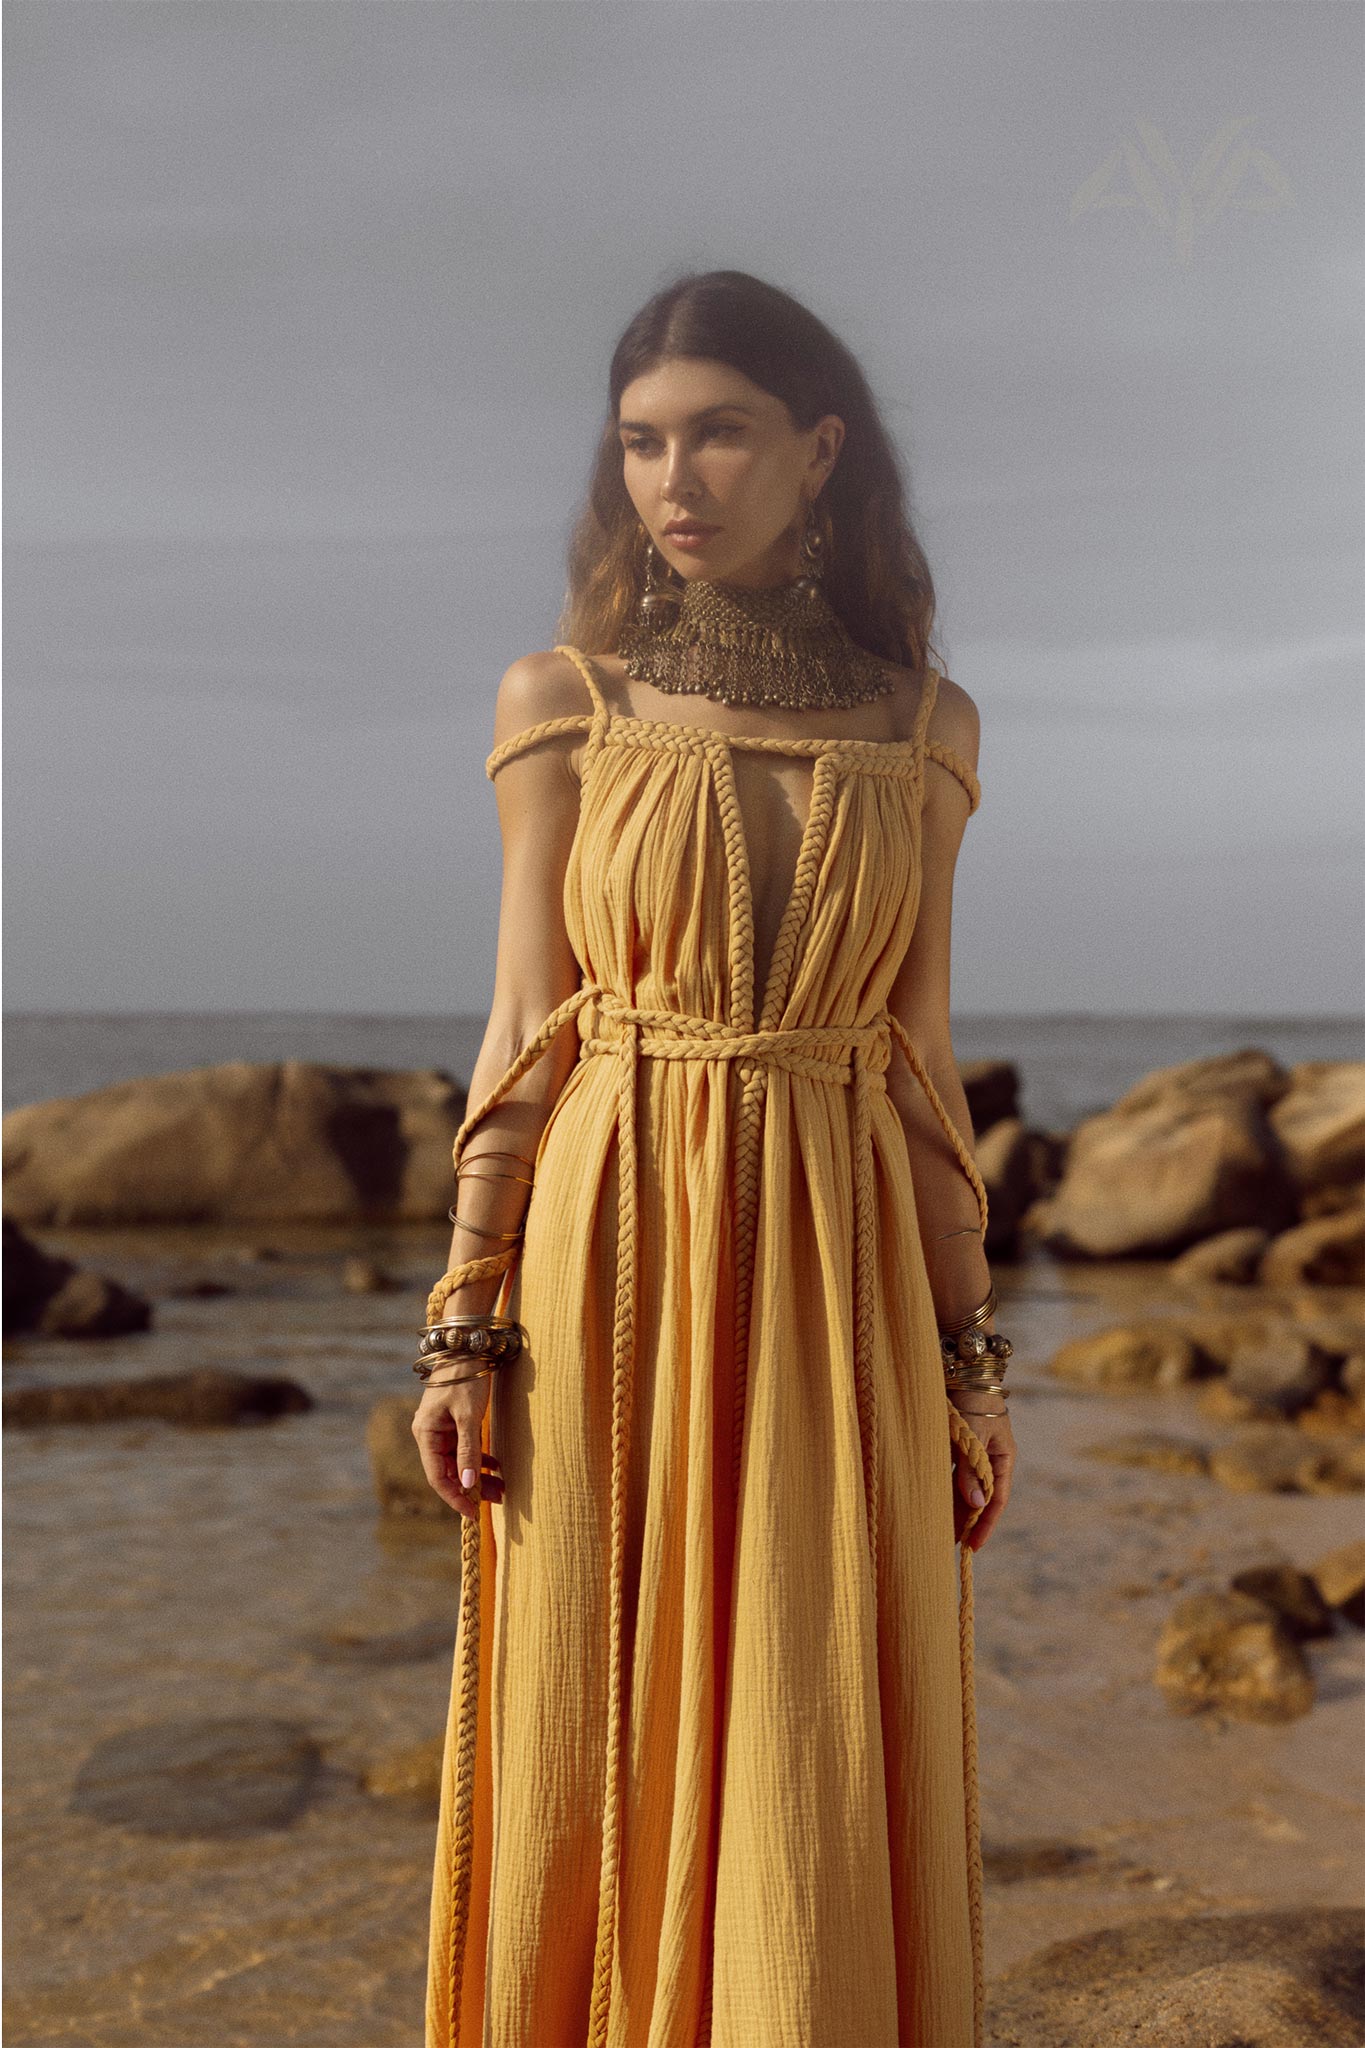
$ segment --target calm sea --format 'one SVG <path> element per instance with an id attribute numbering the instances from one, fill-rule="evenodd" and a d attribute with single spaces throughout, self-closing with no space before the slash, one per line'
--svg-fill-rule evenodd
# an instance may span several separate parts
<path id="1" fill-rule="evenodd" d="M 9 1013 L 4 1020 L 3 1108 L 83 1092 L 120 1080 L 233 1060 L 256 1062 L 296 1059 L 387 1068 L 438 1067 L 466 1083 L 487 1021 L 477 1015 L 378 1015 L 243 1011 L 211 1013 Z M 1062 1015 L 961 1017 L 954 1022 L 954 1043 L 960 1061 L 989 1057 L 1012 1060 L 1020 1072 L 1022 1115 L 1033 1126 L 1061 1130 L 1105 1106 L 1154 1068 L 1256 1046 L 1286 1065 L 1307 1060 L 1365 1059 L 1365 1018 Z"/>

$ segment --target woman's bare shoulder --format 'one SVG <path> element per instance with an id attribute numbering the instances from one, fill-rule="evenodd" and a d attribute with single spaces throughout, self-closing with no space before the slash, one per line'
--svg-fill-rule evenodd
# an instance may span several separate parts
<path id="1" fill-rule="evenodd" d="M 514 659 L 503 673 L 496 694 L 493 737 L 495 747 L 534 726 L 560 719 L 590 713 L 593 707 L 580 671 L 568 655 L 551 650 L 530 652 Z"/>
<path id="2" fill-rule="evenodd" d="M 977 704 L 965 688 L 945 675 L 940 675 L 935 701 L 926 732 L 926 739 L 946 746 L 975 772 L 979 762 L 980 716 Z"/>

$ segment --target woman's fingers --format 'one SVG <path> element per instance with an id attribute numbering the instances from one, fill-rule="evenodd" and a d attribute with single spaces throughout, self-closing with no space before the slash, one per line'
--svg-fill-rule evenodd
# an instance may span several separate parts
<path id="1" fill-rule="evenodd" d="M 979 1550 L 989 1536 L 1007 1505 L 1016 1450 L 1008 1416 L 998 1418 L 976 1415 L 966 1408 L 959 1410 L 983 1446 L 991 1465 L 993 1482 L 990 1498 L 968 1531 L 965 1526 L 983 1491 L 967 1459 L 959 1455 L 955 1465 L 959 1497 L 955 1502 L 955 1530 L 957 1538 L 974 1551 Z"/>
<path id="2" fill-rule="evenodd" d="M 445 1502 L 468 1519 L 476 1518 L 481 1493 L 491 1500 L 502 1498 L 501 1470 L 495 1456 L 482 1450 L 482 1426 L 489 1399 L 488 1380 L 480 1375 L 458 1389 L 427 1389 L 413 1418 L 412 1428 L 427 1481 Z"/>

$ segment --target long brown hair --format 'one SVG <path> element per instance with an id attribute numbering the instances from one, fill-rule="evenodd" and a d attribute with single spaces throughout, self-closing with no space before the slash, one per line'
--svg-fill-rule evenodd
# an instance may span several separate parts
<path id="1" fill-rule="evenodd" d="M 704 358 L 728 365 L 786 404 L 797 430 L 806 430 L 831 411 L 844 420 L 846 431 L 837 461 L 816 502 L 826 541 L 822 589 L 859 646 L 921 674 L 928 661 L 936 601 L 928 564 L 911 525 L 900 463 L 863 372 L 851 352 L 813 312 L 782 290 L 740 270 L 685 273 L 650 298 L 628 323 L 614 350 L 609 372 L 609 412 L 600 436 L 584 505 L 571 532 L 566 599 L 555 637 L 590 653 L 615 653 L 621 626 L 634 617 L 644 587 L 649 539 L 625 487 L 618 425 L 622 393 L 633 380 L 673 357 Z"/>

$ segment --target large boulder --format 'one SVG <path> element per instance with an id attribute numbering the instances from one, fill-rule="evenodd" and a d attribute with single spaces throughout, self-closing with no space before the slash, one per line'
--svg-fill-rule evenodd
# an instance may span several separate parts
<path id="1" fill-rule="evenodd" d="M 1357 2048 L 1365 2037 L 1365 1910 L 1313 1908 L 1278 1911 L 1152 1916 L 1057 1942 L 1007 1969 L 989 1988 L 990 2033 L 995 2048 L 1186 2048 Z"/>
<path id="2" fill-rule="evenodd" d="M 465 1109 L 465 1092 L 442 1070 L 388 1070 L 289 1061 L 263 1064 L 232 1062 L 120 1083 L 79 1096 L 54 1099 L 13 1110 L 4 1119 L 4 1184 L 6 1213 L 31 1226 L 96 1226 L 313 1220 L 406 1222 L 442 1219 L 452 1199 L 451 1144 Z"/>
<path id="3" fill-rule="evenodd" d="M 1365 1061 L 1320 1061 L 1299 1063 L 1289 1069 L 1287 1089 L 1270 1105 L 1268 1114 L 1296 1186 L 1304 1191 L 1357 1181 L 1365 1174 Z"/>
<path id="4" fill-rule="evenodd" d="M 1060 1257 L 1171 1256 L 1219 1233 L 1246 1228 L 1284 1229 L 1297 1218 L 1294 1190 L 1266 1111 L 1287 1085 L 1287 1077 L 1266 1054 L 1249 1051 L 1157 1071 L 1120 1098 L 1111 1109 L 1082 1122 L 1072 1135 L 1061 1180 L 1054 1192 L 1033 1204 L 1025 1221 L 1030 1232 Z"/>

